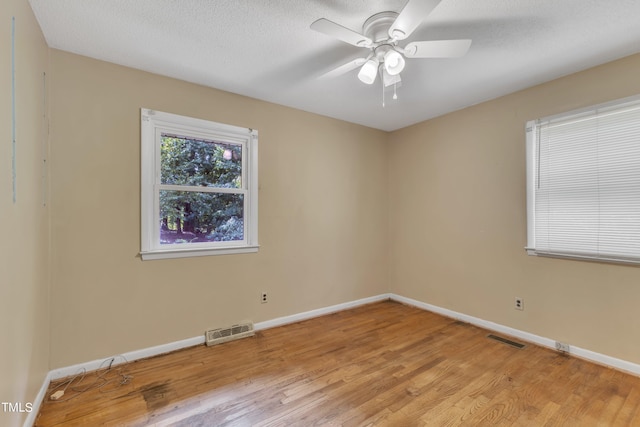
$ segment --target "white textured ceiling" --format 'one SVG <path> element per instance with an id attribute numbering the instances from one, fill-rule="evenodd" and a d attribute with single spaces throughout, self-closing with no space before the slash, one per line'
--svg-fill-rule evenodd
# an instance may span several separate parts
<path id="1" fill-rule="evenodd" d="M 408 59 L 396 102 L 388 98 L 385 108 L 381 105 L 382 91 L 380 83 L 368 86 L 358 80 L 356 71 L 331 79 L 317 79 L 319 75 L 349 60 L 365 56 L 366 51 L 311 30 L 310 24 L 320 18 L 326 18 L 358 32 L 368 17 L 382 11 L 401 11 L 407 0 L 29 0 L 50 47 L 200 84 L 384 130 L 393 130 L 640 51 L 640 0 L 443 0 L 402 46 L 411 41 L 468 38 L 474 40 L 468 54 L 460 59 Z"/>

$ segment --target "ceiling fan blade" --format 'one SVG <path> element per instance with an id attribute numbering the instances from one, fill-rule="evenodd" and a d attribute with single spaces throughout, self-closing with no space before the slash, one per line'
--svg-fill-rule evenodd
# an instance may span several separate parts
<path id="1" fill-rule="evenodd" d="M 371 39 L 356 32 L 324 18 L 321 18 L 311 24 L 310 28 L 316 31 L 338 39 L 352 45 L 360 47 L 370 47 L 373 43 Z"/>
<path id="2" fill-rule="evenodd" d="M 405 6 L 389 29 L 389 36 L 398 40 L 406 39 L 420 24 L 433 9 L 439 4 L 441 0 L 409 0 Z"/>
<path id="3" fill-rule="evenodd" d="M 455 58 L 464 56 L 467 52 L 472 42 L 470 39 L 461 39 L 459 40 L 420 41 L 409 43 L 404 49 L 404 53 L 407 58 Z"/>
<path id="4" fill-rule="evenodd" d="M 336 77 L 349 72 L 357 68 L 362 66 L 367 60 L 367 58 L 358 58 L 340 66 L 328 72 L 323 74 L 318 77 L 320 79 L 331 78 Z"/>

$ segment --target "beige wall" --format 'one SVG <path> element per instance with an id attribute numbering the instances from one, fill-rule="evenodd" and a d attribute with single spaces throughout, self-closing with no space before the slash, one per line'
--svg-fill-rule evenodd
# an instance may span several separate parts
<path id="1" fill-rule="evenodd" d="M 398 294 L 629 361 L 640 363 L 640 341 L 636 339 L 640 324 L 637 307 L 640 296 L 640 268 L 636 267 L 528 256 L 523 249 L 526 243 L 525 122 L 532 119 L 640 93 L 640 54 L 630 57 L 443 116 L 393 133 L 389 145 L 389 188 L 398 189 L 390 194 L 390 290 Z M 525 298 L 525 311 L 517 311 L 513 308 L 515 296 Z"/>
<path id="2" fill-rule="evenodd" d="M 47 47 L 38 25 L 26 0 L 3 0 L 0 4 L 0 219 L 2 225 L 2 241 L 0 245 L 0 323 L 2 330 L 0 348 L 0 402 L 33 403 L 48 370 L 49 350 L 48 281 L 49 273 L 48 247 L 49 243 L 48 208 L 44 206 L 46 179 L 46 171 L 43 167 L 43 157 L 48 151 L 44 130 L 45 103 L 43 77 L 47 69 Z M 13 201 L 12 169 L 12 139 L 11 20 L 15 16 L 16 124 L 16 202 Z M 0 406 L 0 426 L 21 425 L 26 414 L 5 413 Z"/>
<path id="3" fill-rule="evenodd" d="M 386 234 L 387 204 L 386 133 L 359 126 L 63 52 L 51 50 L 52 86 L 51 174 L 52 190 L 52 324 L 51 369 L 201 335 L 206 329 L 223 326 L 247 319 L 258 322 L 387 292 Z M 259 239 L 262 249 L 256 254 L 148 261 L 140 261 L 140 107 L 259 129 Z M 259 304 L 260 291 L 269 293 L 269 303 Z"/>

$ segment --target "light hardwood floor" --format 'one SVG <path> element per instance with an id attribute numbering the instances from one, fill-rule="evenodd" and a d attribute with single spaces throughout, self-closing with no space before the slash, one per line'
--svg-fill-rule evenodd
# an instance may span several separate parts
<path id="1" fill-rule="evenodd" d="M 160 425 L 183 426 L 452 426 L 456 425 L 581 426 L 640 426 L 640 378 L 629 375 L 530 344 L 521 350 L 488 338 L 489 331 L 389 300 L 297 323 L 258 332 L 256 336 L 212 347 L 199 346 L 131 363 L 125 366 L 102 371 L 103 377 L 111 382 L 78 395 L 70 389 L 96 385 L 96 374 L 88 374 L 79 386 L 71 386 L 59 402 L 43 402 L 36 426 Z M 120 373 L 132 375 L 130 383 L 119 385 Z"/>

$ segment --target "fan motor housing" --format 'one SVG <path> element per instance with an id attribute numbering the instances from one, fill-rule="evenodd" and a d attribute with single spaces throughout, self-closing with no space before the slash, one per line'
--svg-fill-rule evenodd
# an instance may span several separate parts
<path id="1" fill-rule="evenodd" d="M 390 37 L 388 31 L 395 21 L 398 15 L 398 13 L 390 11 L 381 12 L 371 16 L 365 22 L 363 26 L 363 34 L 375 42 L 378 43 L 388 40 Z"/>

